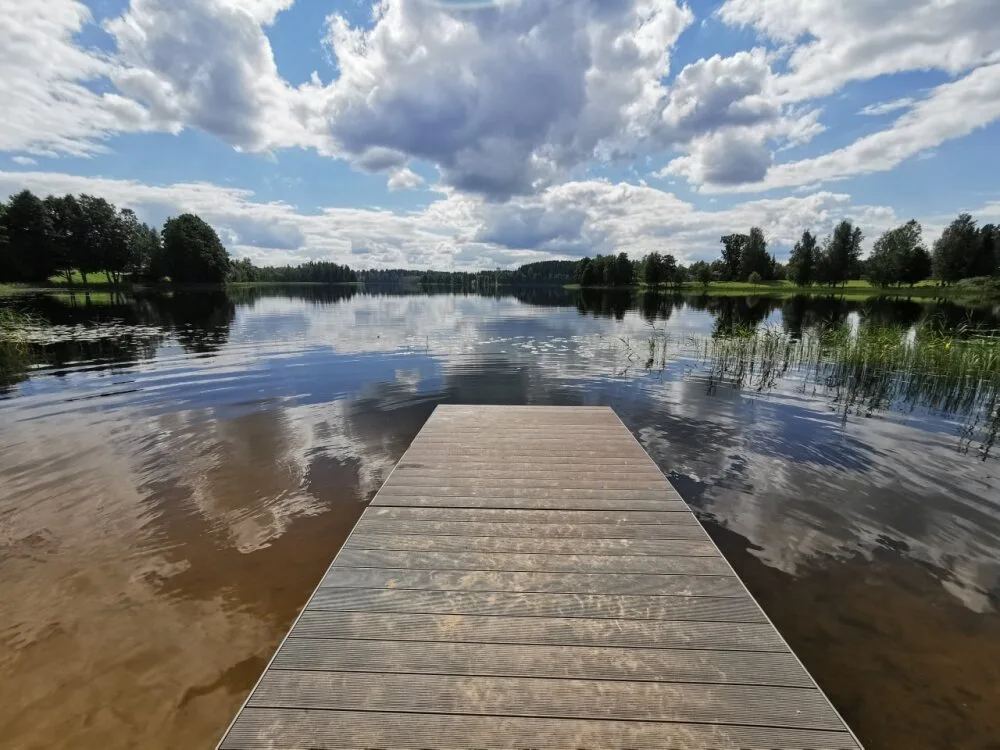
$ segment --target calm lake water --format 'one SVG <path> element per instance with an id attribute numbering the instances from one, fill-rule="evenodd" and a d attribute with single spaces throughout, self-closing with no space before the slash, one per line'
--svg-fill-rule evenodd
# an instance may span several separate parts
<path id="1" fill-rule="evenodd" d="M 926 317 L 998 328 L 997 311 L 897 302 L 644 297 L 545 289 L 486 296 L 300 287 L 130 297 L 49 295 L 0 300 L 31 311 L 46 321 L 31 331 L 34 356 L 0 382 L 0 745 L 21 748 L 208 748 L 218 739 L 354 522 L 438 403 L 605 404 L 614 408 L 696 512 L 781 631 L 870 750 L 882 748 L 997 748 L 1000 737 L 1000 485 L 987 412 L 895 400 L 884 410 L 849 400 L 840 389 L 798 370 L 784 373 L 765 389 L 720 379 L 698 351 L 738 326 L 769 326 L 797 334 L 823 322 L 875 320 L 909 326 Z M 651 355 L 650 338 L 670 342 Z"/>

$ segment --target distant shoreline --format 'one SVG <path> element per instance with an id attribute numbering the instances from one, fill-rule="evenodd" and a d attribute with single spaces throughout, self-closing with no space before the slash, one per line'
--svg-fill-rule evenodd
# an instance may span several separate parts
<path id="1" fill-rule="evenodd" d="M 685 282 L 679 285 L 662 285 L 654 289 L 642 284 L 623 286 L 583 286 L 579 284 L 565 284 L 564 288 L 573 290 L 632 291 L 650 291 L 669 294 L 723 296 L 817 296 L 857 298 L 881 297 L 962 300 L 1000 300 L 1000 281 L 977 284 L 957 283 L 947 286 L 924 282 L 913 286 L 893 287 L 884 288 L 873 286 L 867 282 L 855 280 L 844 286 L 831 286 L 821 285 L 799 286 L 787 281 L 765 282 L 754 285 L 747 282 L 711 282 L 707 285 L 697 282 Z"/>
<path id="2" fill-rule="evenodd" d="M 856 279 L 843 286 L 829 286 L 821 285 L 799 286 L 787 281 L 764 282 L 754 285 L 747 282 L 711 282 L 707 285 L 697 282 L 685 282 L 679 285 L 663 285 L 653 288 L 643 284 L 619 286 L 567 284 L 555 282 L 510 284 L 505 283 L 480 289 L 458 287 L 448 283 L 416 282 L 308 282 L 304 281 L 284 282 L 266 281 L 252 282 L 202 283 L 139 282 L 114 284 L 108 281 L 68 284 L 64 282 L 53 282 L 46 284 L 0 284 L 0 296 L 25 293 L 162 292 L 223 290 L 229 288 L 241 289 L 259 287 L 376 287 L 405 286 L 413 288 L 450 289 L 465 293 L 488 293 L 498 288 L 509 289 L 546 287 L 577 291 L 649 292 L 687 296 L 714 296 L 791 297 L 800 295 L 845 298 L 887 297 L 930 301 L 936 299 L 970 302 L 1000 302 L 1000 280 L 975 283 L 957 283 L 946 286 L 925 282 L 912 286 L 881 288 Z"/>

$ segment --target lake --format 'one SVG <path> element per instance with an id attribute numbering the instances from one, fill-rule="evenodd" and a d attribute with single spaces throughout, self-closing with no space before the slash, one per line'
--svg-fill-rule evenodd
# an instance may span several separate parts
<path id="1" fill-rule="evenodd" d="M 299 286 L 123 295 L 109 293 L 22 295 L 0 301 L 33 314 L 29 353 L 4 368 L 0 385 L 0 730 L 6 746 L 25 748 L 210 747 L 218 739 L 363 509 L 438 403 L 605 405 L 613 407 L 693 509 L 779 629 L 868 748 L 995 748 L 1000 732 L 1000 526 L 996 393 L 895 389 L 834 377 L 815 365 L 733 367 L 716 348 L 742 330 L 769 330 L 795 342 L 820 325 L 884 323 L 907 329 L 928 318 L 949 329 L 1000 328 L 999 310 L 899 301 L 816 298 L 678 297 L 540 288 L 483 294 Z"/>

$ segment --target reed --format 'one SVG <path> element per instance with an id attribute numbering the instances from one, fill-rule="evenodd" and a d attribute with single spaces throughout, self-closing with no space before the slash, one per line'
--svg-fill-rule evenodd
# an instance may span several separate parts
<path id="1" fill-rule="evenodd" d="M 811 387 L 831 401 L 845 417 L 853 413 L 867 415 L 886 410 L 907 411 L 922 408 L 964 419 L 960 431 L 967 448 L 976 442 L 985 457 L 1000 433 L 1000 332 L 964 326 L 946 328 L 932 320 L 911 328 L 865 322 L 816 328 L 797 336 L 775 327 L 742 327 L 712 337 L 673 342 L 663 331 L 653 332 L 646 358 L 647 369 L 671 359 L 668 350 L 675 347 L 677 355 L 694 361 L 696 368 L 707 374 L 710 389 L 725 385 L 748 390 L 767 391 L 783 383 L 796 383 L 803 390 Z"/>
<path id="2" fill-rule="evenodd" d="M 7 308 L 0 308 L 0 390 L 4 389 L 22 379 L 29 364 L 30 354 L 30 344 L 25 331 L 35 322 L 32 317 L 19 311 Z"/>

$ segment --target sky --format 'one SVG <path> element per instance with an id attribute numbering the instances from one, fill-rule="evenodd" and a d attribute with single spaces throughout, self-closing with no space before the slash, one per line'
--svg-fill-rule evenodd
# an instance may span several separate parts
<path id="1" fill-rule="evenodd" d="M 983 221 L 1000 221 L 1000 2 L 987 0 L 732 0 L 681 3 L 673 0 L 99 0 L 0 1 L 0 197 L 28 188 L 41 194 L 90 192 L 131 208 L 152 225 L 183 212 L 196 212 L 212 224 L 231 253 L 262 265 L 331 260 L 358 268 L 402 267 L 468 270 L 624 251 L 635 257 L 654 251 L 674 254 L 682 263 L 719 256 L 719 236 L 761 225 L 780 261 L 805 229 L 824 234 L 846 217 L 863 227 L 868 247 L 881 232 L 915 217 L 929 243 L 962 210 Z"/>

